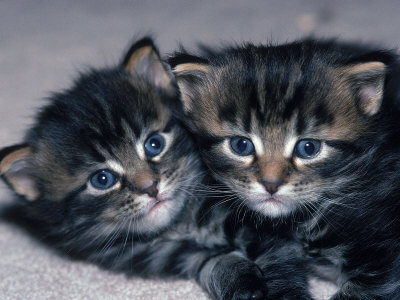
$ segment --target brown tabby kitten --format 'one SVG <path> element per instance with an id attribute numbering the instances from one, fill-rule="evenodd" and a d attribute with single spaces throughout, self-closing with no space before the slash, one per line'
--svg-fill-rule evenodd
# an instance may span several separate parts
<path id="1" fill-rule="evenodd" d="M 258 247 L 254 246 L 249 253 L 262 268 L 269 281 L 271 294 L 280 299 L 280 291 L 285 289 L 285 283 L 276 284 L 295 270 L 287 269 L 279 275 L 278 267 L 297 260 L 300 273 L 307 273 L 307 267 L 319 272 L 331 266 L 340 289 L 332 299 L 400 299 L 400 167 L 399 60 L 396 54 L 390 51 L 332 41 L 322 41 L 310 39 L 277 46 L 257 46 L 250 44 L 215 51 L 207 48 L 200 57 L 184 53 L 176 54 L 170 61 L 178 80 L 183 99 L 186 122 L 196 136 L 202 157 L 216 179 L 225 184 L 240 203 L 244 204 L 257 214 L 248 214 L 249 219 L 262 219 L 258 228 L 264 228 L 265 237 Z M 306 281 L 300 275 L 296 283 L 301 282 L 298 293 L 306 297 L 307 289 Z M 270 238 L 275 239 L 275 243 L 267 243 Z"/>
<path id="2" fill-rule="evenodd" d="M 213 208 L 214 200 L 196 194 L 203 177 L 203 169 L 191 139 L 180 123 L 172 114 L 170 108 L 180 104 L 176 82 L 172 74 L 160 60 L 158 52 L 150 38 L 144 38 L 133 45 L 123 60 L 122 64 L 113 68 L 94 70 L 80 76 L 71 88 L 53 95 L 38 115 L 34 126 L 29 131 L 23 143 L 0 150 L 0 173 L 2 178 L 24 201 L 12 211 L 31 231 L 49 244 L 74 257 L 94 262 L 107 268 L 147 277 L 175 277 L 195 279 L 214 299 L 263 299 L 266 293 L 265 282 L 258 267 L 237 247 L 226 231 L 229 223 L 230 209 L 223 203 Z"/>

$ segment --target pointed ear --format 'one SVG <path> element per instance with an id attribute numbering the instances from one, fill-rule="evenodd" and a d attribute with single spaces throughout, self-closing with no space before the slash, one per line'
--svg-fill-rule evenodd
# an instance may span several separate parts
<path id="1" fill-rule="evenodd" d="M 351 90 L 355 97 L 357 102 L 357 106 L 362 113 L 368 116 L 375 115 L 379 110 L 382 103 L 384 92 L 384 84 L 386 72 L 386 66 L 384 63 L 377 61 L 369 62 L 352 65 L 344 68 L 344 72 L 343 74 L 346 81 L 350 86 Z"/>
<path id="2" fill-rule="evenodd" d="M 158 51 L 151 38 L 145 37 L 132 45 L 123 60 L 122 65 L 126 72 L 132 76 L 142 78 L 146 80 L 154 86 L 170 94 L 174 94 L 176 89 L 175 79 L 172 73 L 169 69 L 167 65 L 162 62 Z"/>
<path id="3" fill-rule="evenodd" d="M 198 97 L 198 87 L 205 82 L 207 76 L 210 71 L 210 67 L 208 63 L 204 60 L 196 62 L 187 62 L 176 64 L 173 68 L 173 72 L 175 75 L 181 95 L 181 99 L 183 104 L 184 110 L 186 113 L 194 110 L 196 106 L 196 101 Z"/>
<path id="4" fill-rule="evenodd" d="M 31 163 L 33 156 L 31 148 L 26 145 L 14 145 L 0 150 L 0 174 L 4 181 L 19 195 L 30 201 L 35 201 L 38 197 L 39 193 L 35 176 L 33 175 L 33 171 Z"/>

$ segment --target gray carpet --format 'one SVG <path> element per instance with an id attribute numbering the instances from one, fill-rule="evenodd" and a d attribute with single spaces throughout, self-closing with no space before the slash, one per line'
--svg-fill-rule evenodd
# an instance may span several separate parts
<path id="1" fill-rule="evenodd" d="M 89 66 L 102 66 L 116 63 L 134 36 L 151 33 L 155 36 L 162 53 L 172 52 L 180 42 L 191 49 L 199 41 L 216 45 L 221 41 L 285 42 L 310 34 L 318 36 L 370 41 L 393 48 L 399 46 L 400 34 L 398 17 L 400 10 L 400 2 L 395 0 L 381 1 L 356 0 L 346 1 L 299 0 L 249 1 L 232 0 L 215 3 L 211 1 L 121 1 L 92 0 L 88 1 L 18 1 L 0 0 L 0 147 L 19 142 L 25 130 L 31 125 L 33 115 L 49 92 L 67 87 L 78 70 L 83 70 Z M 191 299 L 202 300 L 208 298 L 193 282 L 179 281 L 172 282 L 146 281 L 107 272 L 89 264 L 74 262 L 58 256 L 22 231 L 0 220 L 0 299 Z M 326 299 L 334 290 L 332 285 L 312 280 L 312 287 L 319 299 Z M 0 184 L 0 207 L 13 200 L 4 184 Z"/>

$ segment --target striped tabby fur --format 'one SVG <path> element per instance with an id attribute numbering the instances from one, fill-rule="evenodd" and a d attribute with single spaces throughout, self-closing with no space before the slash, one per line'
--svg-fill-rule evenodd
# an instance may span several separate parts
<path id="1" fill-rule="evenodd" d="M 204 172 L 190 137 L 170 112 L 170 108 L 179 105 L 176 82 L 171 73 L 160 61 L 157 51 L 149 37 L 134 44 L 120 66 L 108 69 L 94 70 L 80 76 L 72 88 L 52 96 L 38 115 L 35 125 L 28 133 L 23 144 L 5 148 L 0 153 L 0 169 L 3 180 L 25 201 L 8 211 L 9 218 L 17 221 L 45 241 L 70 256 L 96 263 L 106 268 L 147 277 L 174 277 L 195 279 L 214 299 L 262 299 L 265 295 L 265 284 L 259 268 L 247 258 L 230 235 L 230 209 L 228 204 L 215 205 L 215 199 L 202 197 L 201 184 Z"/>
<path id="2" fill-rule="evenodd" d="M 278 294 L 292 286 L 303 299 L 307 297 L 307 286 L 304 276 L 311 271 L 331 270 L 329 278 L 336 281 L 340 289 L 331 299 L 400 299 L 400 123 L 399 60 L 397 55 L 393 52 L 363 45 L 308 39 L 276 46 L 258 46 L 251 44 L 215 50 L 204 47 L 201 54 L 178 53 L 170 59 L 182 94 L 186 123 L 195 135 L 202 157 L 216 179 L 228 187 L 239 203 L 248 207 L 253 213 L 247 213 L 248 219 L 259 220 L 258 228 L 265 228 L 263 241 L 249 248 L 249 254 L 263 269 L 272 294 L 278 299 L 284 296 Z M 296 279 L 288 283 L 286 278 L 296 270 L 285 266 L 297 266 Z M 295 295 L 296 291 L 287 291 L 286 295 Z"/>

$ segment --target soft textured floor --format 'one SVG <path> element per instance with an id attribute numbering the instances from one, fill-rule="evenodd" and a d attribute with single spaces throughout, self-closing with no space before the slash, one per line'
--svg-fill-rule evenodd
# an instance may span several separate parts
<path id="1" fill-rule="evenodd" d="M 0 147 L 19 142 L 25 129 L 31 124 L 33 115 L 50 91 L 67 87 L 78 70 L 83 70 L 89 66 L 102 66 L 115 63 L 134 36 L 150 33 L 154 35 L 163 53 L 173 52 L 179 42 L 191 48 L 199 41 L 216 45 L 221 41 L 285 42 L 310 34 L 320 36 L 371 41 L 393 48 L 399 46 L 400 36 L 398 16 L 400 9 L 400 2 L 395 0 L 381 1 L 354 0 L 350 1 L 297 0 L 251 1 L 232 0 L 224 1 L 143 1 L 101 0 L 37 1 L 0 0 Z M 92 265 L 68 260 L 59 256 L 19 229 L 0 220 L 0 299 L 189 299 L 204 300 L 209 298 L 193 283 L 185 281 L 166 282 L 141 280 L 107 272 Z M 333 285 L 312 280 L 312 286 L 319 299 L 327 299 L 333 290 Z M 0 208 L 13 199 L 4 184 L 0 184 Z"/>

